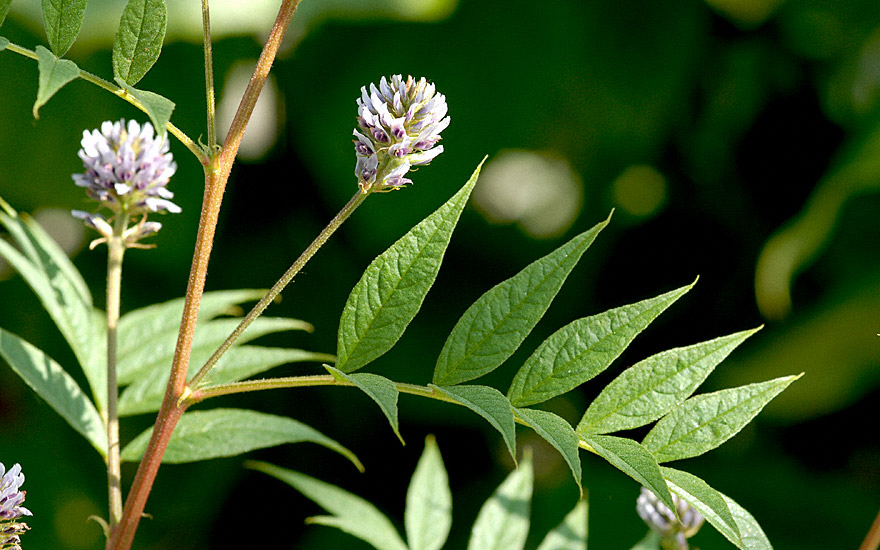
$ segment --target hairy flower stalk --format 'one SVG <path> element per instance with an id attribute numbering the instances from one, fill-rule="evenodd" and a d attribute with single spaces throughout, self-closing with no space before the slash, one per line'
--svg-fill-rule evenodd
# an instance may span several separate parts
<path id="1" fill-rule="evenodd" d="M 688 550 L 689 546 L 686 540 L 698 532 L 704 521 L 703 516 L 698 512 L 685 500 L 674 494 L 672 496 L 678 516 L 657 498 L 653 492 L 643 487 L 637 501 L 636 509 L 639 515 L 651 529 L 659 534 L 661 538 L 661 547 L 665 550 Z"/>
<path id="2" fill-rule="evenodd" d="M 357 99 L 359 132 L 356 128 L 353 133 L 357 139 L 353 141 L 357 158 L 355 173 L 361 190 L 365 193 L 398 189 L 413 181 L 405 177 L 411 168 L 426 165 L 443 151 L 443 145 L 437 145 L 441 138 L 440 134 L 450 123 L 445 96 L 436 92 L 435 86 L 424 78 L 416 80 L 410 75 L 404 81 L 402 75 L 394 75 L 388 80 L 383 76 L 378 87 L 371 83 L 368 89 L 362 86 L 362 96 Z"/>
<path id="3" fill-rule="evenodd" d="M 20 543 L 20 536 L 30 528 L 18 519 L 24 516 L 32 516 L 31 512 L 26 508 L 22 506 L 25 498 L 25 491 L 19 490 L 25 479 L 21 471 L 21 465 L 15 464 L 7 473 L 4 465 L 0 462 L 0 550 L 21 550 Z"/>

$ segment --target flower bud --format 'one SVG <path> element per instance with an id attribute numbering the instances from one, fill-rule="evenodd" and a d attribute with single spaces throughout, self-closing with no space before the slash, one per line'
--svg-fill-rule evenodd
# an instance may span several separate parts
<path id="1" fill-rule="evenodd" d="M 661 536 L 661 547 L 665 550 L 689 550 L 687 539 L 691 537 L 698 532 L 704 521 L 704 517 L 685 500 L 674 494 L 672 496 L 678 516 L 667 506 L 661 502 L 653 492 L 643 487 L 637 501 L 636 509 L 639 515 L 649 527 Z"/>
<path id="2" fill-rule="evenodd" d="M 388 80 L 383 76 L 378 88 L 373 84 L 361 88 L 362 94 L 357 100 L 358 108 L 358 128 L 353 131 L 357 160 L 355 172 L 360 188 L 365 192 L 394 190 L 412 182 L 406 175 L 412 167 L 426 165 L 444 150 L 437 144 L 441 138 L 440 134 L 450 123 L 445 96 L 435 92 L 435 87 L 424 78 L 417 81 L 410 75 L 404 82 L 402 75 L 394 75 Z"/>

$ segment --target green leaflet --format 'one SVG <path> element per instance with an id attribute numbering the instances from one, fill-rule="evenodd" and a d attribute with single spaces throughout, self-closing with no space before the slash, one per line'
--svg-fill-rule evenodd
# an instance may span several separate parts
<path id="1" fill-rule="evenodd" d="M 48 41 L 55 55 L 61 57 L 67 52 L 74 42 L 82 26 L 87 0 L 42 0 L 42 14 Z M 5 16 L 1 7 L 0 15 Z M 2 17 L 0 17 L 0 23 L 2 23 Z M 6 7 L 8 11 L 8 1 Z"/>
<path id="2" fill-rule="evenodd" d="M 347 373 L 357 370 L 390 350 L 402 335 L 419 310 L 427 293 L 435 280 L 453 231 L 480 173 L 482 161 L 463 188 L 437 210 L 417 225 L 370 264 L 352 291 L 342 312 L 338 333 L 337 368 Z"/>
<path id="3" fill-rule="evenodd" d="M 0 36 L 0 51 L 3 51 L 10 44 L 9 40 L 4 37 Z M 2 25 L 2 20 L 5 16 L 5 14 L 4 13 L 0 13 L 0 25 Z M 7 10 L 8 8 L 8 3 L 7 5 Z"/>
<path id="4" fill-rule="evenodd" d="M 69 60 L 59 59 L 43 46 L 38 45 L 35 50 L 38 60 L 38 69 L 39 73 L 37 97 L 33 107 L 33 115 L 35 119 L 39 118 L 38 110 L 59 90 L 71 81 L 79 77 L 79 69 L 75 63 Z"/>
<path id="5" fill-rule="evenodd" d="M 404 442 L 399 430 L 398 411 L 398 402 L 399 392 L 394 382 L 382 376 L 366 373 L 360 373 L 346 374 L 328 365 L 323 365 L 335 379 L 349 382 L 360 389 L 376 402 L 388 420 L 395 434 L 402 443 Z"/>
<path id="6" fill-rule="evenodd" d="M 801 375 L 778 378 L 770 381 L 722 390 L 714 393 L 699 395 L 688 400 L 659 421 L 643 440 L 644 447 L 650 451 L 659 463 L 697 456 L 717 447 L 737 433 L 756 416 L 765 405 Z"/>
<path id="7" fill-rule="evenodd" d="M 161 95 L 149 91 L 139 90 L 134 88 L 128 84 L 121 77 L 117 76 L 115 80 L 123 89 L 134 97 L 142 104 L 156 131 L 157 135 L 164 136 L 166 132 L 166 128 L 175 107 L 175 103 Z"/>
<path id="8" fill-rule="evenodd" d="M 311 442 L 319 444 L 340 454 L 352 462 L 362 472 L 364 467 L 353 453 L 338 443 L 309 426 L 293 419 L 250 410 L 221 408 L 204 411 L 187 412 L 181 418 L 169 442 L 163 458 L 163 463 L 184 463 L 238 455 L 255 449 L 266 448 L 288 443 Z M 121 451 L 122 461 L 137 461 L 143 455 L 152 432 L 151 428 L 138 436 Z"/>
<path id="9" fill-rule="evenodd" d="M 160 54 L 166 30 L 167 18 L 166 8 L 164 0 L 129 0 L 123 12 L 114 40 L 112 55 L 113 74 L 133 87 L 149 70 L 157 60 Z"/>
<path id="10" fill-rule="evenodd" d="M 568 513 L 562 523 L 548 534 L 536 550 L 587 550 L 588 522 L 588 501 L 580 500 L 572 511 Z"/>
<path id="11" fill-rule="evenodd" d="M 531 453 L 527 451 L 524 455 L 519 467 L 510 474 L 481 508 L 472 530 L 467 550 L 522 550 L 525 544 L 530 522 L 529 517 L 533 485 L 533 474 Z"/>
<path id="12" fill-rule="evenodd" d="M 743 547 L 738 525 L 722 495 L 712 488 L 701 479 L 689 473 L 661 466 L 661 471 L 669 483 L 671 491 L 686 501 L 695 509 L 726 538 L 739 548 Z"/>
<path id="13" fill-rule="evenodd" d="M 40 350 L 19 337 L 0 329 L 0 355 L 25 382 L 78 432 L 86 438 L 102 456 L 106 456 L 108 445 L 103 421 L 92 403 L 76 383 L 64 369 Z"/>
<path id="14" fill-rule="evenodd" d="M 169 375 L 169 367 L 172 363 L 176 337 L 176 333 L 171 339 L 155 341 L 155 349 L 145 348 L 142 353 L 131 353 L 120 359 L 119 363 L 127 366 L 133 364 L 142 367 L 135 371 L 134 380 L 121 394 L 119 400 L 119 415 L 123 416 L 156 411 L 161 403 Z M 238 319 L 216 319 L 202 326 L 197 326 L 193 342 L 192 357 L 188 368 L 194 372 L 200 368 L 239 323 Z M 237 346 L 263 335 L 281 331 L 303 329 L 311 327 L 306 323 L 292 319 L 261 317 L 256 320 L 236 343 Z M 236 370 L 240 367 L 245 370 L 252 369 L 258 373 L 286 362 L 282 354 L 272 352 L 254 354 L 251 358 L 237 354 L 228 360 L 225 356 L 220 361 L 226 360 L 218 369 L 224 368 L 232 360 L 232 369 Z"/>
<path id="15" fill-rule="evenodd" d="M 439 385 L 453 385 L 475 379 L 492 371 L 512 355 L 544 314 L 569 274 L 580 258 L 609 220 L 605 220 L 544 257 L 534 262 L 511 278 L 497 285 L 481 296 L 462 316 L 447 339 L 438 359 L 432 381 Z"/>
<path id="16" fill-rule="evenodd" d="M 595 316 L 577 320 L 565 326 L 546 339 L 528 359 L 515 376 L 508 393 L 511 402 L 518 406 L 525 406 L 542 402 L 567 392 L 589 380 L 604 370 L 621 354 L 637 335 L 668 307 L 693 287 L 695 283 L 650 299 L 613 309 Z"/>
<path id="17" fill-rule="evenodd" d="M 17 249 L 4 240 L 0 239 L 0 255 L 21 275 L 37 296 L 73 351 L 88 380 L 98 410 L 103 410 L 106 399 L 106 328 L 100 314 L 92 307 L 92 299 L 82 278 L 65 254 L 51 238 L 31 219 L 19 214 L 0 198 L 0 223 L 7 229 L 19 248 Z"/>
<path id="18" fill-rule="evenodd" d="M 630 549 L 632 550 L 660 550 L 660 535 L 653 530 L 649 530 L 643 539 Z"/>
<path id="19" fill-rule="evenodd" d="M 738 526 L 742 541 L 742 546 L 739 547 L 745 550 L 773 550 L 772 546 L 767 537 L 753 516 L 734 501 L 725 495 L 721 494 Z"/>
<path id="20" fill-rule="evenodd" d="M 515 419 L 512 406 L 505 396 L 495 389 L 490 387 L 477 385 L 441 386 L 429 384 L 430 388 L 439 393 L 446 396 L 470 409 L 480 415 L 502 434 L 505 443 L 512 458 L 516 463 L 515 426 Z"/>
<path id="21" fill-rule="evenodd" d="M 4 22 L 10 8 L 11 2 L 13 0 L 0 0 L 0 28 Z M 0 37 L 0 52 L 4 49 L 9 42 L 6 38 Z"/>
<path id="22" fill-rule="evenodd" d="M 425 448 L 410 482 L 406 497 L 406 504 L 404 520 L 408 545 L 410 550 L 440 550 L 448 537 L 452 521 L 452 497 L 448 478 L 439 449 L 433 436 L 427 436 L 425 444 Z"/>
<path id="23" fill-rule="evenodd" d="M 389 519 L 369 502 L 340 488 L 294 471 L 284 469 L 262 462 L 249 462 L 248 466 L 285 482 L 332 514 L 328 516 L 319 516 L 308 518 L 307 522 L 335 527 L 367 542 L 379 550 L 409 550 Z"/>
<path id="24" fill-rule="evenodd" d="M 226 384 L 236 382 L 285 364 L 303 362 L 331 362 L 336 358 L 332 355 L 292 348 L 282 348 L 247 345 L 235 345 L 228 350 L 218 361 L 206 378 L 210 385 Z M 203 354 L 200 349 L 199 356 L 193 355 L 194 365 L 203 365 L 211 355 L 206 352 Z"/>
<path id="25" fill-rule="evenodd" d="M 594 435 L 584 439 L 598 454 L 614 466 L 631 477 L 645 487 L 653 491 L 658 498 L 672 510 L 676 509 L 666 482 L 662 475 L 657 462 L 648 450 L 637 442 L 626 438 L 603 435 Z"/>
<path id="26" fill-rule="evenodd" d="M 577 427 L 577 433 L 582 436 L 626 430 L 643 426 L 662 417 L 692 394 L 721 361 L 747 338 L 759 329 L 737 333 L 690 346 L 665 351 L 643 360 L 625 371 L 605 387 L 590 405 Z"/>
<path id="27" fill-rule="evenodd" d="M 562 456 L 568 465 L 581 495 L 583 495 L 583 490 L 581 482 L 581 465 L 579 455 L 579 440 L 570 424 L 565 420 L 550 412 L 535 409 L 515 408 L 516 414 L 540 436 L 554 447 Z"/>

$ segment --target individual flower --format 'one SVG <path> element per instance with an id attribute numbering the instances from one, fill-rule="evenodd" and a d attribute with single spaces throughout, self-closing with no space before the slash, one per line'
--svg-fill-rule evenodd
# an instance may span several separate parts
<path id="1" fill-rule="evenodd" d="M 83 160 L 84 172 L 72 176 L 76 185 L 85 188 L 88 196 L 110 210 L 114 215 L 145 216 L 151 213 L 177 213 L 181 211 L 180 207 L 171 201 L 173 194 L 166 188 L 170 178 L 175 172 L 177 167 L 169 150 L 169 141 L 164 137 L 156 135 L 151 124 L 147 122 L 142 125 L 132 119 L 127 123 L 123 119 L 117 122 L 105 121 L 99 130 L 84 131 L 78 156 Z M 97 230 L 106 240 L 112 233 L 112 224 L 100 214 L 77 210 L 71 213 L 81 219 L 90 227 Z M 160 224 L 142 221 L 139 225 L 138 234 L 142 236 L 157 231 Z M 145 224 L 148 231 L 144 233 Z"/>
<path id="2" fill-rule="evenodd" d="M 636 511 L 649 527 L 661 536 L 661 545 L 664 550 L 689 550 L 687 539 L 691 537 L 698 532 L 704 521 L 704 517 L 685 500 L 674 494 L 672 496 L 678 516 L 667 506 L 661 502 L 653 492 L 643 487 L 637 500 Z"/>
<path id="3" fill-rule="evenodd" d="M 362 87 L 362 94 L 358 101 L 358 129 L 353 130 L 355 150 L 357 158 L 355 173 L 360 187 L 364 192 L 393 190 L 413 182 L 405 175 L 414 167 L 426 165 L 443 151 L 443 146 L 438 144 L 441 138 L 440 133 L 449 125 L 450 117 L 446 116 L 447 108 L 445 96 L 436 92 L 435 86 L 424 78 L 416 80 L 410 75 L 405 81 L 401 75 L 393 75 L 389 80 L 382 76 L 378 87 L 371 83 L 369 89 Z"/>
<path id="4" fill-rule="evenodd" d="M 25 479 L 21 471 L 21 465 L 15 464 L 7 473 L 4 465 L 0 462 L 0 550 L 20 550 L 20 535 L 30 528 L 24 523 L 17 520 L 24 516 L 32 516 L 31 512 L 26 508 L 22 506 L 25 498 L 25 491 L 21 491 L 20 488 Z"/>

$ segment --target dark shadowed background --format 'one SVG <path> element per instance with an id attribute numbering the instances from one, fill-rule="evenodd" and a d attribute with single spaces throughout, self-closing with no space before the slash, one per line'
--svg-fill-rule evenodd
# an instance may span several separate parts
<path id="1" fill-rule="evenodd" d="M 263 342 L 333 353 L 339 314 L 349 291 L 370 260 L 459 189 L 485 154 L 490 157 L 423 309 L 394 350 L 366 368 L 396 380 L 425 384 L 448 331 L 480 293 L 616 211 L 529 340 L 486 382 L 505 390 L 517 367 L 545 337 L 570 320 L 650 297 L 700 279 L 696 287 L 649 327 L 607 373 L 547 407 L 575 423 L 602 386 L 627 366 L 656 352 L 765 324 L 708 379 L 702 391 L 806 372 L 742 433 L 719 449 L 679 465 L 735 499 L 756 517 L 777 549 L 857 549 L 880 506 L 880 369 L 880 3 L 862 0 L 477 1 L 457 0 L 305 0 L 279 60 L 226 193 L 207 289 L 268 288 L 355 191 L 352 136 L 360 87 L 394 73 L 428 77 L 447 98 L 453 122 L 443 135 L 446 153 L 414 175 L 411 189 L 370 198 L 308 265 L 269 314 L 301 318 L 316 325 L 314 334 L 277 334 Z M 317 388 L 225 398 L 200 406 L 250 406 L 305 421 L 357 452 L 368 470 L 360 475 L 342 457 L 310 444 L 289 445 L 248 455 L 330 481 L 368 498 L 400 522 L 408 480 L 429 432 L 436 435 L 454 486 L 454 524 L 448 548 L 463 548 L 479 507 L 511 467 L 497 432 L 466 410 L 406 396 L 401 397 L 402 448 L 374 403 L 353 389 Z M 32 119 L 37 77 L 35 62 L 0 51 L 0 195 L 20 211 L 34 213 L 64 243 L 102 305 L 105 250 L 87 251 L 88 234 L 66 212 L 91 206 L 72 181 L 82 131 L 121 117 L 145 118 L 130 105 L 80 80 L 65 87 Z M 135 548 L 366 548 L 359 541 L 325 527 L 304 525 L 303 518 L 321 511 L 286 485 L 242 468 L 242 456 L 161 470 Z M 102 547 L 100 528 L 85 518 L 106 513 L 103 465 L 92 449 L 4 365 L 0 367 L 0 462 L 23 464 L 32 519 L 25 547 L 64 550 Z M 126 255 L 123 295 L 124 311 L 184 295 L 203 187 L 199 163 L 176 141 L 171 144 L 180 168 L 169 186 L 185 212 L 164 218 L 156 249 Z M 198 2 L 170 2 L 169 35 L 160 61 L 138 86 L 167 96 L 178 104 L 172 121 L 194 138 L 204 133 L 203 72 Z M 278 2 L 212 2 L 216 25 L 215 66 L 222 115 L 255 61 Z M 628 550 L 646 531 L 634 511 L 637 484 L 604 462 L 584 454 L 584 484 L 590 494 L 590 548 Z M 76 364 L 63 339 L 23 281 L 4 266 L 0 272 L 0 325 L 46 350 L 62 364 Z M 531 547 L 576 503 L 577 491 L 562 459 L 527 430 L 518 439 L 536 450 L 536 484 Z M 123 2 L 92 0 L 81 37 L 68 56 L 83 68 L 110 78 L 110 45 Z M 44 43 L 37 2 L 16 0 L 0 34 L 29 49 Z M 702 548 L 733 548 L 708 525 L 692 542 Z M 151 424 L 146 414 L 122 425 L 126 441 Z M 321 372 L 319 364 L 281 366 L 274 375 Z"/>

